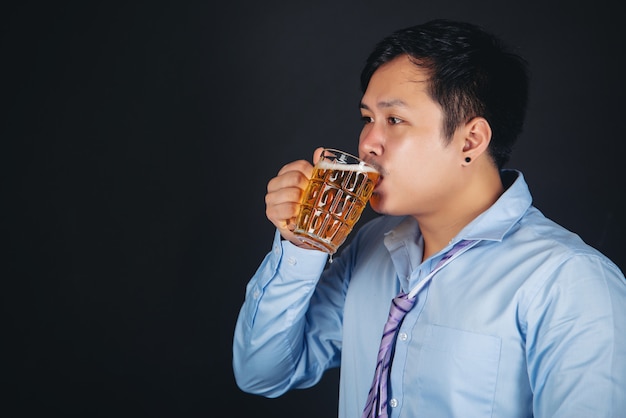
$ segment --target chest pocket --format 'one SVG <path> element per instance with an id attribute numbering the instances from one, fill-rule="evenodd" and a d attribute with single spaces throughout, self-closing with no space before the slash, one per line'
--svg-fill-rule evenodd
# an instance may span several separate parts
<path id="1" fill-rule="evenodd" d="M 419 397 L 416 406 L 420 416 L 437 417 L 467 416 L 478 417 L 491 417 L 493 408 L 500 357 L 501 341 L 499 337 L 491 336 L 434 325 L 429 325 L 426 330 L 419 356 L 417 382 Z"/>

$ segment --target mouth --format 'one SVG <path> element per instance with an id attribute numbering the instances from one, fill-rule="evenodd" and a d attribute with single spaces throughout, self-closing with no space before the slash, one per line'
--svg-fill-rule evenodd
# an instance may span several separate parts
<path id="1" fill-rule="evenodd" d="M 375 169 L 379 172 L 381 177 L 383 176 L 385 172 L 382 166 L 375 161 L 371 159 L 365 159 L 364 161 L 369 165 Z"/>
<path id="2" fill-rule="evenodd" d="M 374 186 L 374 188 L 372 192 L 373 195 L 378 195 L 380 186 L 383 180 L 383 175 L 381 174 L 378 178 Z"/>

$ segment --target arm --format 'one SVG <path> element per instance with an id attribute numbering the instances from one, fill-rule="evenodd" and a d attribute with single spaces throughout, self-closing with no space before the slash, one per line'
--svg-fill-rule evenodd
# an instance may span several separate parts
<path id="1" fill-rule="evenodd" d="M 233 346 L 233 368 L 238 386 L 244 391 L 275 398 L 292 388 L 309 387 L 318 382 L 327 368 L 339 364 L 339 351 L 336 340 L 341 332 L 341 308 L 328 306 L 321 310 L 323 316 L 309 311 L 310 301 L 326 262 L 327 255 L 321 252 L 299 248 L 282 239 L 277 231 L 272 251 L 268 254 L 247 286 L 245 301 L 241 309 L 236 325 Z"/>
<path id="2" fill-rule="evenodd" d="M 285 165 L 268 184 L 266 198 L 266 216 L 277 227 L 272 250 L 266 257 L 247 286 L 245 299 L 236 324 L 233 346 L 233 368 L 238 386 L 245 391 L 271 397 L 278 396 L 294 387 L 308 387 L 318 382 L 327 366 L 336 362 L 334 358 L 338 355 L 332 343 L 319 343 L 319 334 L 341 329 L 340 312 L 331 315 L 332 319 L 314 312 L 308 313 L 310 301 L 326 262 L 327 254 L 296 247 L 304 245 L 292 234 L 302 194 L 312 173 L 313 167 L 308 161 L 300 160 Z M 314 154 L 314 160 L 319 159 L 322 148 L 318 148 Z"/>
<path id="3" fill-rule="evenodd" d="M 590 256 L 574 256 L 556 270 L 549 286 L 540 289 L 534 298 L 528 313 L 527 351 L 528 371 L 534 395 L 533 409 L 536 417 L 570 417 L 574 416 L 617 417 L 626 410 L 626 283 L 622 274 L 615 266 L 600 257 Z"/>

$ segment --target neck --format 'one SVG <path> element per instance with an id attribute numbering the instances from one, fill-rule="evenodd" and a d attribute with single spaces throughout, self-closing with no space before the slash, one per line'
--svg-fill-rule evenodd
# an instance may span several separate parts
<path id="1" fill-rule="evenodd" d="M 500 178 L 498 170 L 491 170 L 488 174 L 465 181 L 456 193 L 452 193 L 453 197 L 449 199 L 433 213 L 416 216 L 424 239 L 424 247 L 423 260 L 427 259 L 447 246 L 452 239 L 468 224 L 494 204 L 504 191 Z"/>

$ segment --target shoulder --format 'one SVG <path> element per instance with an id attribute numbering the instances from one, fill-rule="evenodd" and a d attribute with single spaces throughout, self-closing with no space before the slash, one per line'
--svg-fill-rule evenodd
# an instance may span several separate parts
<path id="1" fill-rule="evenodd" d="M 583 240 L 579 235 L 546 217 L 536 207 L 531 207 L 525 216 L 520 220 L 520 227 L 514 234 L 518 240 L 533 243 L 537 250 L 554 258 L 557 264 L 568 263 L 583 263 L 590 262 L 604 266 L 612 270 L 616 270 L 623 276 L 616 265 L 600 251 Z"/>
<path id="2" fill-rule="evenodd" d="M 577 295 L 571 300 L 574 305 L 585 299 L 587 304 L 611 304 L 619 299 L 621 305 L 626 304 L 626 280 L 623 273 L 617 265 L 600 251 L 584 241 L 580 236 L 546 217 L 537 208 L 531 207 L 528 212 L 520 221 L 519 226 L 508 236 L 510 254 L 517 259 L 520 271 L 524 271 L 527 276 L 525 288 L 533 305 L 538 304 L 543 307 L 549 301 L 560 300 L 561 306 L 568 306 L 561 301 L 571 299 L 572 295 Z"/>

